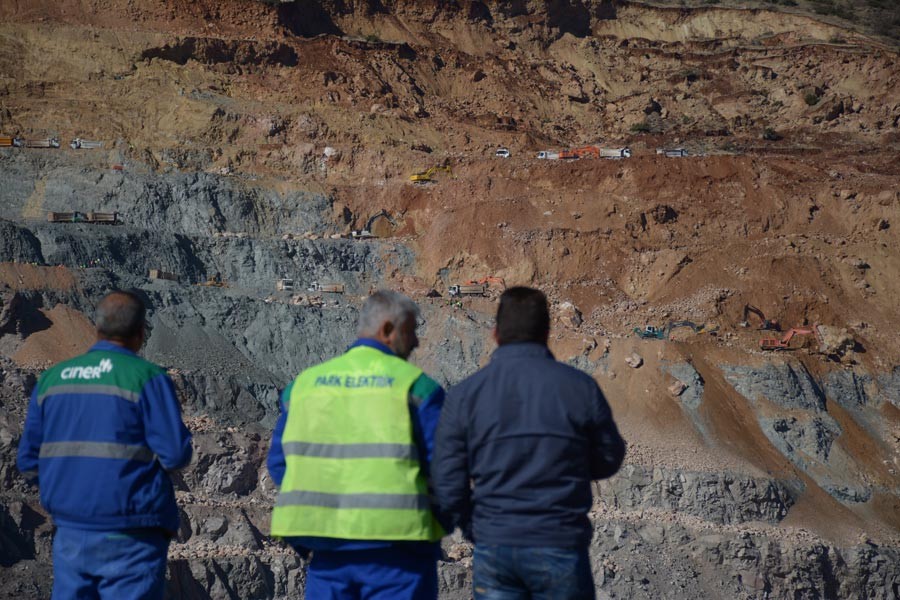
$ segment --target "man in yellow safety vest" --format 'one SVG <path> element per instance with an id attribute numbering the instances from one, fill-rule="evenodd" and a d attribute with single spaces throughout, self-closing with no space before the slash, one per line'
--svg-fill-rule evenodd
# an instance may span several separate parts
<path id="1" fill-rule="evenodd" d="M 418 307 L 407 297 L 392 291 L 378 291 L 369 297 L 360 310 L 357 341 L 344 354 L 304 371 L 281 393 L 282 412 L 273 435 L 267 463 L 270 474 L 280 489 L 272 518 L 271 535 L 284 538 L 303 555 L 312 552 L 306 584 L 306 598 L 356 599 L 432 599 L 437 597 L 436 563 L 444 530 L 434 514 L 428 486 L 428 473 L 435 432 L 444 398 L 444 389 L 406 359 L 419 343 L 416 334 Z"/>

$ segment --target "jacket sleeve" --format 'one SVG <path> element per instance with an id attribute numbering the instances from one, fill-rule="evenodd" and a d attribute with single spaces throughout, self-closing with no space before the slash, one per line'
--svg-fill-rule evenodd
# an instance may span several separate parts
<path id="1" fill-rule="evenodd" d="M 602 479 L 610 477 L 616 473 L 623 462 L 626 448 L 625 443 L 618 430 L 612 416 L 611 410 L 602 392 L 595 382 L 593 382 L 594 396 L 592 400 L 592 417 L 588 427 L 590 439 L 590 470 L 592 479 Z"/>
<path id="2" fill-rule="evenodd" d="M 412 386 L 409 393 L 409 404 L 416 444 L 419 452 L 421 466 L 427 477 L 430 473 L 430 466 L 433 456 L 435 435 L 445 397 L 445 392 L 441 386 L 423 373 Z"/>
<path id="3" fill-rule="evenodd" d="M 459 525 L 464 531 L 468 530 L 471 513 L 471 498 L 467 435 L 464 415 L 461 414 L 460 399 L 451 389 L 444 407 L 437 430 L 432 468 L 432 480 L 440 511 L 452 520 L 452 525 Z"/>
<path id="4" fill-rule="evenodd" d="M 289 406 L 288 405 L 293 384 L 291 384 L 282 392 L 279 403 L 280 414 L 275 426 L 267 458 L 267 468 L 273 482 L 280 488 L 286 469 L 286 461 L 282 444 L 282 438 L 286 424 Z"/>
<path id="5" fill-rule="evenodd" d="M 182 421 L 180 408 L 174 386 L 169 376 L 163 373 L 152 378 L 143 388 L 140 399 L 144 422 L 146 442 L 165 470 L 172 471 L 186 467 L 191 462 L 192 454 L 191 435 Z"/>
<path id="6" fill-rule="evenodd" d="M 38 477 L 39 454 L 43 438 L 42 410 L 37 401 L 38 393 L 38 386 L 35 386 L 31 396 L 21 439 L 18 450 L 18 469 L 28 482 L 38 484 Z"/>

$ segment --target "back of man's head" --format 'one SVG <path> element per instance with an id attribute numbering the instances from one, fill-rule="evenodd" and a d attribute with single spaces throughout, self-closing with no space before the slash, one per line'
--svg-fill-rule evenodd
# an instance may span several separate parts
<path id="1" fill-rule="evenodd" d="M 418 307 L 411 299 L 400 293 L 388 290 L 379 290 L 367 298 L 360 310 L 357 331 L 359 337 L 370 337 L 376 334 L 384 322 L 390 322 L 395 327 L 399 327 L 406 318 L 416 319 L 419 314 Z"/>
<path id="2" fill-rule="evenodd" d="M 132 340 L 142 333 L 145 325 L 146 309 L 142 299 L 133 292 L 117 290 L 106 295 L 99 303 L 95 312 L 95 324 L 98 338 L 122 342 Z"/>
<path id="3" fill-rule="evenodd" d="M 546 297 L 541 291 L 526 287 L 513 287 L 506 290 L 501 296 L 496 318 L 496 338 L 499 345 L 521 342 L 529 342 L 546 344 L 548 339 L 550 324 L 549 311 Z"/>

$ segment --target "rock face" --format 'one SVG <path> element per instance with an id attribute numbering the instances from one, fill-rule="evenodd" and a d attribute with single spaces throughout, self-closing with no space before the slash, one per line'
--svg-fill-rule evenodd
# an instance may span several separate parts
<path id="1" fill-rule="evenodd" d="M 276 490 L 264 465 L 281 391 L 301 370 L 340 353 L 354 340 L 360 301 L 373 288 L 401 289 L 422 307 L 415 363 L 448 387 L 490 360 L 498 281 L 541 287 L 555 309 L 549 344 L 555 356 L 597 378 L 630 445 L 626 464 L 617 476 L 594 485 L 592 563 L 599 598 L 890 599 L 900 598 L 900 344 L 896 335 L 900 206 L 897 168 L 900 87 L 893 50 L 803 12 L 809 2 L 783 13 L 697 1 L 622 2 L 264 1 L 139 2 L 104 0 L 101 11 L 75 0 L 0 3 L 0 134 L 102 138 L 101 150 L 0 148 L 0 597 L 34 600 L 50 596 L 53 523 L 14 466 L 28 399 L 43 368 L 84 348 L 93 338 L 89 320 L 98 299 L 111 288 L 134 288 L 151 306 L 145 356 L 169 369 L 194 438 L 196 461 L 174 477 L 182 523 L 170 552 L 167 591 L 169 598 L 266 599 L 303 597 L 306 559 L 267 534 Z M 823 323 L 826 352 L 796 340 L 781 354 L 759 352 L 761 333 L 735 325 L 745 304 L 762 307 L 782 324 Z M 444 540 L 438 580 L 442 600 L 466 600 L 472 596 L 472 546 L 456 531 Z M 535 160 L 536 152 L 601 143 L 632 148 L 632 158 L 618 160 Z M 714 326 L 651 341 L 625 337 L 634 326 L 687 321 Z M 46 212 L 117 212 L 120 225 L 48 222 Z M 488 298 L 447 298 L 449 285 L 490 276 Z M 412 185 L 408 175 L 439 165 L 448 167 L 426 185 Z M 894 15 L 883 3 L 854 7 L 862 15 Z M 655 156 L 654 146 L 688 148 L 688 157 Z M 148 278 L 151 268 L 173 273 L 178 281 Z M 351 238 L 370 221 L 374 239 Z M 280 279 L 292 279 L 294 290 L 275 289 Z M 319 291 L 326 284 L 343 285 L 344 293 Z"/>

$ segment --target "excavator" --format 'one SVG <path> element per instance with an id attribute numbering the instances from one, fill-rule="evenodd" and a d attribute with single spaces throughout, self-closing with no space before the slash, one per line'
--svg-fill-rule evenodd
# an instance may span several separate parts
<path id="1" fill-rule="evenodd" d="M 423 184 L 432 182 L 433 180 L 432 176 L 439 171 L 445 171 L 452 176 L 452 171 L 450 166 L 446 165 L 444 166 L 434 166 L 425 171 L 413 174 L 408 178 L 412 183 Z"/>
<path id="2" fill-rule="evenodd" d="M 194 284 L 201 287 L 211 287 L 226 288 L 228 287 L 228 283 L 222 279 L 220 272 L 216 272 L 214 276 L 206 281 Z"/>
<path id="3" fill-rule="evenodd" d="M 351 237 L 355 239 L 368 239 L 377 237 L 371 233 L 371 226 L 377 219 L 383 216 L 395 227 L 397 227 L 397 223 L 391 218 L 387 211 L 383 209 L 383 210 L 369 218 L 365 226 L 362 230 L 355 230 L 351 231 Z"/>
<path id="4" fill-rule="evenodd" d="M 696 334 L 705 333 L 715 333 L 718 329 L 718 325 L 708 328 L 704 325 L 698 325 L 691 321 L 683 320 L 685 321 L 670 321 L 665 327 L 646 326 L 643 328 L 634 328 L 633 331 L 639 337 L 643 339 L 667 339 L 673 330 L 682 327 L 690 327 Z"/>
<path id="5" fill-rule="evenodd" d="M 745 304 L 743 311 L 743 316 L 741 324 L 740 322 L 741 327 L 748 327 L 749 325 L 748 317 L 751 313 L 759 317 L 761 324 L 758 330 L 769 330 L 778 332 L 782 331 L 777 320 L 771 320 L 767 319 L 762 311 L 753 305 Z"/>
<path id="6" fill-rule="evenodd" d="M 790 350 L 790 343 L 794 336 L 799 335 L 813 335 L 821 348 L 822 342 L 818 329 L 818 325 L 814 325 L 810 328 L 799 328 L 795 327 L 788 330 L 782 338 L 765 338 L 759 341 L 759 346 L 761 350 Z"/>

